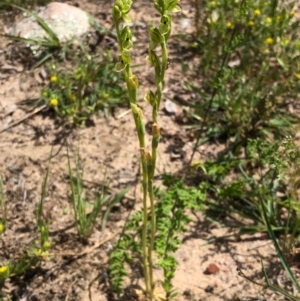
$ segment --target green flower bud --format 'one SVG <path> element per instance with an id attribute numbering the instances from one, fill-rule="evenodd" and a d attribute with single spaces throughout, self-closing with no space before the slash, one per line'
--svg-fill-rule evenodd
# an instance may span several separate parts
<path id="1" fill-rule="evenodd" d="M 162 16 L 161 21 L 159 28 L 160 33 L 161 33 L 167 40 L 170 35 L 171 31 L 171 18 L 169 14 L 170 13 L 166 13 Z"/>
<path id="2" fill-rule="evenodd" d="M 164 0 L 156 0 L 155 2 L 154 0 L 154 5 L 156 10 L 160 12 L 161 14 L 165 11 L 165 7 Z"/>
<path id="3" fill-rule="evenodd" d="M 137 90 L 139 88 L 138 77 L 135 75 L 133 74 L 129 77 L 128 84 L 130 88 L 130 89 L 135 90 Z"/>
<path id="4" fill-rule="evenodd" d="M 118 22 L 119 20 L 122 16 L 122 14 L 119 7 L 116 5 L 114 5 L 112 14 L 113 16 L 113 20 L 114 18 L 115 22 Z"/>
<path id="5" fill-rule="evenodd" d="M 160 129 L 156 123 L 153 123 L 152 128 L 153 139 L 152 140 L 152 147 L 153 149 L 157 149 L 159 143 L 160 137 Z"/>
<path id="6" fill-rule="evenodd" d="M 144 98 L 145 101 L 149 103 L 152 107 L 156 104 L 156 98 L 153 92 L 149 89 L 146 93 L 145 97 Z"/>
<path id="7" fill-rule="evenodd" d="M 144 121 L 143 112 L 136 104 L 132 103 L 130 103 L 130 104 L 135 122 L 138 136 L 140 143 L 140 145 L 144 145 L 145 129 Z"/>
<path id="8" fill-rule="evenodd" d="M 153 27 L 149 29 L 151 41 L 154 44 L 160 44 L 164 42 L 164 38 L 162 34 L 161 33 L 158 28 L 154 27 Z"/>

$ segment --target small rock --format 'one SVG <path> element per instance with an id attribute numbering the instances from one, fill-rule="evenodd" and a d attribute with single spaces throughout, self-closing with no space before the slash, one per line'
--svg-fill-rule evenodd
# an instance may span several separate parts
<path id="1" fill-rule="evenodd" d="M 180 154 L 177 154 L 173 152 L 171 154 L 171 160 L 172 162 L 177 160 L 181 159 L 182 155 L 183 154 L 178 153 Z"/>
<path id="2" fill-rule="evenodd" d="M 187 18 L 184 18 L 180 20 L 180 26 L 182 30 L 188 28 L 190 28 L 192 24 L 191 19 Z"/>
<path id="3" fill-rule="evenodd" d="M 43 68 L 39 73 L 39 77 L 40 76 L 42 80 L 46 80 L 48 77 L 47 71 Z"/>
<path id="4" fill-rule="evenodd" d="M 219 268 L 216 264 L 213 263 L 209 265 L 205 271 L 205 274 L 211 275 L 212 274 L 217 274 L 215 273 L 219 272 L 220 269 Z"/>
<path id="5" fill-rule="evenodd" d="M 166 100 L 164 107 L 165 110 L 168 114 L 172 115 L 176 115 L 177 109 L 178 111 L 177 105 L 173 102 L 169 100 Z"/>
<path id="6" fill-rule="evenodd" d="M 87 13 L 79 8 L 70 5 L 65 3 L 53 2 L 45 7 L 41 8 L 37 14 L 51 29 L 57 36 L 60 42 L 64 42 L 80 36 L 87 32 L 90 28 L 89 17 Z M 30 39 L 39 40 L 47 38 L 47 34 L 43 28 L 39 25 L 34 17 L 31 16 L 24 19 L 17 23 L 13 27 L 8 30 L 8 34 L 19 36 L 23 38 Z"/>

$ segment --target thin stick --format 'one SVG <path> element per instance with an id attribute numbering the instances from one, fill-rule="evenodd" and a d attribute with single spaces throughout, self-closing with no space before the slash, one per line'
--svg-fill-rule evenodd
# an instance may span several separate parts
<path id="1" fill-rule="evenodd" d="M 0 134 L 20 124 L 34 115 L 40 112 L 47 107 L 47 105 L 43 105 L 43 106 L 36 109 L 32 112 L 26 116 L 15 122 L 0 130 Z"/>

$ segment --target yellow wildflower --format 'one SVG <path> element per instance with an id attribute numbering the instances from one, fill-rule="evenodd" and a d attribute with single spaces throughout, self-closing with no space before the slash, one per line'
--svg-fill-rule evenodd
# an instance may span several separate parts
<path id="1" fill-rule="evenodd" d="M 289 39 L 284 39 L 283 43 L 284 45 L 288 45 L 289 43 Z"/>
<path id="2" fill-rule="evenodd" d="M 257 8 L 254 12 L 255 15 L 259 16 L 261 13 L 262 12 L 258 9 Z"/>
<path id="3" fill-rule="evenodd" d="M 0 268 L 0 274 L 3 274 L 7 272 L 8 270 L 8 266 L 6 265 L 2 266 Z"/>
<path id="4" fill-rule="evenodd" d="M 268 17 L 266 19 L 267 23 L 270 23 L 268 24 L 272 23 L 272 18 Z"/>
<path id="5" fill-rule="evenodd" d="M 54 75 L 50 77 L 50 81 L 53 83 L 57 82 L 58 79 L 57 76 Z"/>
<path id="6" fill-rule="evenodd" d="M 254 22 L 250 20 L 248 23 L 248 26 L 253 27 L 255 23 Z"/>
<path id="7" fill-rule="evenodd" d="M 227 22 L 226 26 L 228 27 L 226 28 L 232 28 L 233 26 L 234 25 L 230 22 Z"/>
<path id="8" fill-rule="evenodd" d="M 270 45 L 274 43 L 274 39 L 270 37 L 266 39 L 266 43 Z"/>
<path id="9" fill-rule="evenodd" d="M 296 10 L 292 10 L 291 15 L 294 16 L 296 15 Z"/>
<path id="10" fill-rule="evenodd" d="M 45 241 L 43 245 L 44 248 L 46 249 L 50 249 L 51 247 L 51 243 L 49 241 Z"/>
<path id="11" fill-rule="evenodd" d="M 1 222 L 0 224 L 0 233 L 1 235 L 4 231 L 4 226 Z"/>
<path id="12" fill-rule="evenodd" d="M 211 1 L 210 4 L 211 7 L 216 7 L 216 1 Z"/>
<path id="13" fill-rule="evenodd" d="M 56 98 L 52 98 L 50 101 L 50 105 L 54 107 L 56 107 L 58 104 L 58 99 Z"/>

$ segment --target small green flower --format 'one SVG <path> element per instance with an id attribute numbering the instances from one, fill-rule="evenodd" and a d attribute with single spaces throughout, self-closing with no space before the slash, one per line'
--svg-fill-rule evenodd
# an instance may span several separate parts
<path id="1" fill-rule="evenodd" d="M 42 93 L 42 97 L 45 98 L 49 97 L 48 96 L 48 92 L 47 91 L 43 91 Z"/>
<path id="2" fill-rule="evenodd" d="M 248 23 L 249 28 L 250 27 L 253 27 L 255 24 L 251 19 Z"/>
<path id="3" fill-rule="evenodd" d="M 283 45 L 286 46 L 289 44 L 290 40 L 286 38 L 286 39 L 283 40 Z"/>

